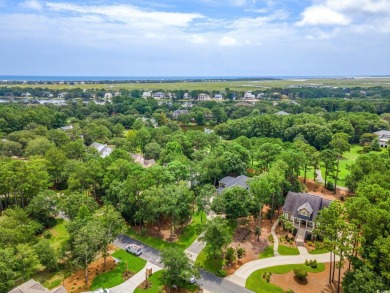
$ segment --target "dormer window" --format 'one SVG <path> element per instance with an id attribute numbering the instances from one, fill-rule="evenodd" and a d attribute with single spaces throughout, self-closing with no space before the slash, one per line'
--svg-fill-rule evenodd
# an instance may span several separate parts
<path id="1" fill-rule="evenodd" d="M 302 205 L 297 209 L 298 213 L 299 214 L 306 217 L 310 217 L 313 211 L 312 207 L 311 206 L 307 201 L 306 203 Z"/>

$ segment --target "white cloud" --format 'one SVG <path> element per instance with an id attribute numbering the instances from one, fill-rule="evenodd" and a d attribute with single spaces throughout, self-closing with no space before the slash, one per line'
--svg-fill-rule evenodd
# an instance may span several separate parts
<path id="1" fill-rule="evenodd" d="M 390 7 L 390 0 L 316 0 L 313 5 L 306 8 L 301 14 L 301 20 L 296 24 L 300 26 L 347 26 L 348 30 L 360 33 L 371 31 L 386 33 L 390 33 Z"/>
<path id="2" fill-rule="evenodd" d="M 326 6 L 320 5 L 315 5 L 317 6 L 312 6 L 306 9 L 302 14 L 303 19 L 297 24 L 301 26 L 308 25 L 348 25 L 351 21 L 343 14 L 333 10 Z"/>
<path id="3" fill-rule="evenodd" d="M 26 8 L 32 9 L 35 10 L 42 10 L 42 3 L 41 5 L 40 1 L 36 0 L 29 0 L 22 2 L 21 5 L 22 6 Z"/>
<path id="4" fill-rule="evenodd" d="M 237 45 L 237 40 L 231 37 L 227 36 L 223 36 L 219 41 L 218 43 L 222 46 L 233 46 Z"/>
<path id="5" fill-rule="evenodd" d="M 186 27 L 195 19 L 203 18 L 203 16 L 197 13 L 187 13 L 169 12 L 151 11 L 143 10 L 137 7 L 130 5 L 113 5 L 97 6 L 89 5 L 87 6 L 64 3 L 58 3 L 50 2 L 46 4 L 52 11 L 64 11 L 80 13 L 81 15 L 94 14 L 107 18 L 112 21 L 120 21 L 124 23 L 134 23 L 138 22 L 142 25 L 147 24 L 155 24 L 164 26 L 181 27 Z"/>

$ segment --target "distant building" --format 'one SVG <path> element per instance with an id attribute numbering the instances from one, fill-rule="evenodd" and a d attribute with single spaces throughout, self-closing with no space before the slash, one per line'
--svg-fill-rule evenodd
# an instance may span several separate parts
<path id="1" fill-rule="evenodd" d="M 112 100 L 113 96 L 113 94 L 109 92 L 108 92 L 104 94 L 104 100 L 108 101 Z"/>
<path id="2" fill-rule="evenodd" d="M 121 96 L 121 92 L 119 91 L 118 91 L 114 93 L 114 97 L 120 97 Z"/>
<path id="3" fill-rule="evenodd" d="M 214 99 L 217 100 L 223 100 L 223 95 L 221 94 L 215 94 Z"/>
<path id="4" fill-rule="evenodd" d="M 254 94 L 252 94 L 252 91 L 247 91 L 244 95 L 243 100 L 252 100 L 256 98 Z"/>
<path id="5" fill-rule="evenodd" d="M 192 98 L 190 94 L 189 93 L 186 93 L 183 95 L 183 99 L 191 99 Z"/>
<path id="6" fill-rule="evenodd" d="M 258 94 L 257 95 L 257 99 L 261 99 L 264 98 L 265 94 L 264 93 L 260 93 Z"/>
<path id="7" fill-rule="evenodd" d="M 30 97 L 31 95 L 31 93 L 27 92 L 23 93 L 20 95 L 23 97 Z"/>
<path id="8" fill-rule="evenodd" d="M 155 92 L 157 93 L 153 93 L 153 98 L 158 99 L 164 99 L 165 95 L 163 92 Z"/>
<path id="9" fill-rule="evenodd" d="M 73 128 L 73 126 L 71 125 L 66 126 L 60 127 L 60 129 L 66 131 L 74 129 Z"/>
<path id="10" fill-rule="evenodd" d="M 198 96 L 198 100 L 201 101 L 211 100 L 210 96 L 209 95 L 204 93 L 200 93 Z"/>
<path id="11" fill-rule="evenodd" d="M 38 282 L 32 279 L 30 279 L 30 280 L 26 282 L 14 289 L 8 292 L 11 293 L 60 293 L 67 293 L 66 289 L 62 286 L 57 288 L 50 291 L 46 288 L 44 287 Z"/>
<path id="12" fill-rule="evenodd" d="M 64 99 L 66 97 L 67 93 L 68 92 L 63 92 L 59 93 L 57 97 L 60 99 Z"/>
<path id="13" fill-rule="evenodd" d="M 144 93 L 143 91 L 142 98 L 148 98 L 152 97 L 152 92 L 150 91 L 145 91 Z"/>
<path id="14" fill-rule="evenodd" d="M 227 188 L 238 186 L 246 189 L 248 188 L 247 181 L 250 178 L 244 175 L 239 175 L 241 176 L 235 177 L 227 176 L 220 180 L 219 181 L 219 188 L 218 186 L 217 191 L 219 194 L 221 193 Z"/>
<path id="15" fill-rule="evenodd" d="M 172 112 L 172 117 L 173 119 L 177 119 L 181 114 L 188 114 L 189 112 L 189 110 L 182 109 L 184 110 L 176 110 Z"/>
<path id="16" fill-rule="evenodd" d="M 285 115 L 289 115 L 290 114 L 284 111 L 280 111 L 274 114 L 277 115 L 283 115 L 281 116 Z"/>
<path id="17" fill-rule="evenodd" d="M 95 148 L 98 152 L 100 156 L 100 157 L 104 158 L 108 156 L 112 153 L 113 149 L 106 144 L 102 144 L 97 142 L 93 142 L 91 145 L 91 147 Z"/>
<path id="18" fill-rule="evenodd" d="M 390 131 L 388 130 L 381 130 L 373 133 L 378 136 L 380 146 L 383 148 L 388 148 L 390 145 Z"/>
<path id="19" fill-rule="evenodd" d="M 192 102 L 184 102 L 183 104 L 182 102 L 182 107 L 185 108 L 189 108 L 193 107 L 193 106 Z"/>
<path id="20" fill-rule="evenodd" d="M 131 156 L 134 160 L 134 162 L 139 164 L 143 166 L 144 168 L 148 168 L 157 164 L 155 160 L 153 159 L 147 160 L 141 155 L 143 154 L 131 154 Z"/>

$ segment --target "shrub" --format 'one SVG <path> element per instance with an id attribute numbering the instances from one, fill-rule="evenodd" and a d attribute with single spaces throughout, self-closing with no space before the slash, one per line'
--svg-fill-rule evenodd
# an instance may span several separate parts
<path id="1" fill-rule="evenodd" d="M 269 235 L 268 239 L 272 244 L 274 241 L 273 236 L 271 235 Z"/>
<path id="2" fill-rule="evenodd" d="M 51 235 L 50 231 L 44 231 L 43 233 L 43 237 L 46 239 L 50 239 L 52 237 L 52 233 Z"/>
<path id="3" fill-rule="evenodd" d="M 227 276 L 227 272 L 225 270 L 221 269 L 217 271 L 217 276 L 220 277 L 226 277 Z"/>
<path id="4" fill-rule="evenodd" d="M 264 280 L 265 278 L 266 282 L 268 282 L 269 284 L 272 273 L 268 272 L 264 272 L 263 277 Z"/>
<path id="5" fill-rule="evenodd" d="M 246 250 L 244 248 L 240 247 L 241 248 L 237 248 L 236 252 L 237 254 L 237 258 L 240 259 L 246 256 Z"/>
<path id="6" fill-rule="evenodd" d="M 293 293 L 295 292 L 291 289 L 289 289 L 285 292 L 288 293 Z"/>
<path id="7" fill-rule="evenodd" d="M 225 257 L 225 259 L 229 262 L 227 263 L 231 263 L 235 261 L 236 259 L 236 254 L 234 248 L 230 247 L 229 247 L 226 252 Z"/>
<path id="8" fill-rule="evenodd" d="M 331 190 L 329 191 L 334 191 L 335 189 L 333 182 L 328 181 L 326 185 L 326 189 Z"/>
<path id="9" fill-rule="evenodd" d="M 296 277 L 300 280 L 305 280 L 308 274 L 306 269 L 302 268 L 297 268 L 299 269 L 294 269 L 294 273 L 295 277 Z"/>

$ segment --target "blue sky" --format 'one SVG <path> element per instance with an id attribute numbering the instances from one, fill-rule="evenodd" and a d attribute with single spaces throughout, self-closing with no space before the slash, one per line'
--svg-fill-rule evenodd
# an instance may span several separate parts
<path id="1" fill-rule="evenodd" d="M 226 0 L 176 0 L 166 1 L 142 0 L 124 1 L 87 0 L 83 1 L 53 0 L 0 0 L 0 75 L 65 75 L 146 76 L 301 76 L 390 75 L 390 0 Z"/>

